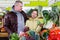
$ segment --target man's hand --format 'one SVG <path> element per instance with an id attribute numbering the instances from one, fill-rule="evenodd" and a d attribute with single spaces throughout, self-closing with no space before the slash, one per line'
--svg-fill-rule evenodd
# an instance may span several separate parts
<path id="1" fill-rule="evenodd" d="M 24 30 L 24 32 L 29 31 L 29 27 L 25 27 Z"/>

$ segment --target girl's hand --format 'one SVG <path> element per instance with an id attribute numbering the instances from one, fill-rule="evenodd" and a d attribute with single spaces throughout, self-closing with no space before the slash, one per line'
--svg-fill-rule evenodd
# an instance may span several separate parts
<path id="1" fill-rule="evenodd" d="M 19 38 L 20 37 L 24 36 L 24 32 L 20 32 L 19 34 Z"/>
<path id="2" fill-rule="evenodd" d="M 43 27 L 44 24 L 40 24 L 40 27 Z"/>

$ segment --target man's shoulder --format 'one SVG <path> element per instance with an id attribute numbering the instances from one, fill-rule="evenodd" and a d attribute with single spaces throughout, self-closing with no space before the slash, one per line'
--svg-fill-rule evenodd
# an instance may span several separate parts
<path id="1" fill-rule="evenodd" d="M 21 13 L 25 13 L 22 9 Z"/>
<path id="2" fill-rule="evenodd" d="M 5 14 L 7 15 L 11 15 L 16 14 L 12 11 L 10 11 Z"/>
<path id="3" fill-rule="evenodd" d="M 15 14 L 13 11 L 10 11 L 6 13 L 5 16 L 11 16 Z"/>
<path id="4" fill-rule="evenodd" d="M 27 14 L 23 11 L 19 12 L 22 13 L 24 15 L 25 15 Z"/>
<path id="5" fill-rule="evenodd" d="M 8 14 L 14 14 L 14 12 L 13 11 L 9 11 L 9 12 L 6 13 Z"/>

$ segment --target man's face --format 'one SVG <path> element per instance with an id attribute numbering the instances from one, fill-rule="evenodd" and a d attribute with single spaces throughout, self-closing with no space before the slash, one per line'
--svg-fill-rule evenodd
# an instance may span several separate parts
<path id="1" fill-rule="evenodd" d="M 23 4 L 21 3 L 16 3 L 14 9 L 17 11 L 22 11 L 22 8 Z"/>
<path id="2" fill-rule="evenodd" d="M 38 13 L 36 12 L 38 11 L 33 11 L 31 14 L 32 18 L 36 18 Z"/>

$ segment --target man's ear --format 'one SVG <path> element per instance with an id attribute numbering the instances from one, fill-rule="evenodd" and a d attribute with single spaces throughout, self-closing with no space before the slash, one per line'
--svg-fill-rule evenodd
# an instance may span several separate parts
<path id="1" fill-rule="evenodd" d="M 14 8 L 16 6 L 14 5 L 11 7 Z"/>

